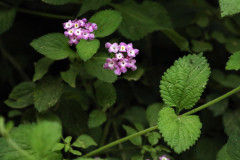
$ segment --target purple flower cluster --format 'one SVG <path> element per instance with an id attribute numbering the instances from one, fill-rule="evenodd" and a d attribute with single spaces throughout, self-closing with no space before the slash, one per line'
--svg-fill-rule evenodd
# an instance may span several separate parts
<path id="1" fill-rule="evenodd" d="M 157 158 L 160 160 L 169 160 L 171 159 L 166 157 L 168 156 L 164 155 L 162 156 Z M 151 159 L 147 159 L 145 160 L 149 160 Z"/>
<path id="2" fill-rule="evenodd" d="M 107 58 L 106 62 L 103 67 L 106 69 L 114 70 L 114 72 L 116 75 L 120 75 L 127 72 L 127 68 L 129 68 L 134 71 L 137 69 L 137 66 L 135 65 L 136 61 L 134 58 L 138 55 L 139 51 L 138 49 L 134 49 L 132 43 L 127 44 L 123 42 L 119 43 L 121 44 L 115 43 L 112 44 L 108 42 L 105 45 L 106 48 L 108 48 L 109 53 L 114 53 L 115 55 L 115 57 L 111 58 Z"/>
<path id="3" fill-rule="evenodd" d="M 89 22 L 88 23 L 86 18 L 84 18 L 80 20 L 70 20 L 64 23 L 63 24 L 64 29 L 66 29 L 66 32 L 65 30 L 64 35 L 70 39 L 69 41 L 69 45 L 77 44 L 80 40 L 81 39 L 89 40 L 93 40 L 95 37 L 94 33 L 91 33 L 95 30 L 97 30 L 97 24 Z"/>

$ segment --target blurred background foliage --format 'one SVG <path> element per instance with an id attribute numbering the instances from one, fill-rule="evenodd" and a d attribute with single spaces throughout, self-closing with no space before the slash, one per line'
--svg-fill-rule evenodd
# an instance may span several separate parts
<path id="1" fill-rule="evenodd" d="M 239 71 L 225 71 L 225 66 L 229 56 L 233 53 L 240 50 L 240 15 L 221 17 L 218 0 L 128 0 L 102 0 L 98 2 L 94 0 L 69 0 L 69 4 L 66 0 L 0 0 L 0 85 L 0 114 L 4 116 L 6 120 L 13 120 L 16 125 L 34 122 L 40 115 L 45 114 L 46 109 L 41 110 L 41 107 L 45 108 L 49 105 L 47 112 L 58 116 L 62 124 L 64 137 L 71 135 L 75 138 L 81 134 L 91 135 L 97 143 L 101 146 L 119 138 L 156 124 L 156 113 L 163 106 L 159 91 L 159 82 L 163 74 L 173 63 L 178 58 L 188 54 L 204 52 L 204 56 L 208 59 L 212 72 L 207 87 L 198 104 L 203 104 L 240 85 Z M 37 86 L 32 81 L 35 70 L 34 66 L 43 56 L 35 51 L 30 45 L 32 40 L 49 33 L 63 33 L 62 23 L 66 21 L 69 17 L 73 19 L 77 17 L 89 19 L 96 11 L 105 9 L 113 9 L 119 11 L 123 18 L 118 30 L 109 36 L 100 39 L 101 45 L 99 52 L 106 52 L 103 43 L 116 41 L 133 42 L 135 47 L 139 49 L 140 53 L 137 59 L 138 70 L 119 77 L 113 84 L 99 81 L 81 64 L 77 65 L 76 83 L 62 83 L 61 74 L 69 69 L 72 60 L 66 59 L 49 62 L 49 67 L 47 73 L 42 80 L 37 81 Z M 210 160 L 215 159 L 218 152 L 227 141 L 229 133 L 236 127 L 240 126 L 239 105 L 240 94 L 237 94 L 199 113 L 203 125 L 201 137 L 193 148 L 179 155 L 172 153 L 160 137 L 156 131 L 143 137 L 137 137 L 130 142 L 126 142 L 103 153 L 103 156 L 109 156 L 124 159 L 139 159 L 142 152 L 147 157 L 151 154 L 153 158 L 158 154 L 167 153 L 177 160 Z M 27 80 L 28 92 L 28 98 L 32 96 L 32 91 L 36 87 L 47 85 L 49 91 L 53 97 L 43 96 L 39 99 L 38 107 L 33 108 L 33 102 L 29 101 L 23 106 L 6 101 L 9 98 L 18 98 L 22 95 L 10 94 L 15 85 Z M 48 102 L 56 97 L 56 102 Z M 96 146 L 92 146 L 86 152 L 91 150 Z M 61 91 L 59 95 L 54 94 Z"/>

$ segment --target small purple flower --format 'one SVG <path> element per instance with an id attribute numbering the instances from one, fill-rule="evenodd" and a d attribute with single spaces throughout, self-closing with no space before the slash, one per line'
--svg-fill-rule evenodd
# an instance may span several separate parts
<path id="1" fill-rule="evenodd" d="M 72 36 L 71 38 L 70 36 L 69 45 L 72 46 L 73 44 L 77 44 L 78 42 L 78 40 L 76 36 Z"/>
<path id="2" fill-rule="evenodd" d="M 119 46 L 119 51 L 122 52 L 126 52 L 127 51 L 127 47 L 126 43 L 122 42 L 121 42 Z"/>
<path id="3" fill-rule="evenodd" d="M 68 20 L 67 22 L 63 23 L 63 27 L 68 31 L 64 31 L 64 35 L 70 39 L 69 41 L 69 45 L 76 44 L 82 39 L 89 40 L 94 40 L 95 38 L 95 36 L 93 32 L 95 30 L 97 30 L 97 24 L 95 23 L 87 23 L 87 19 L 85 18 L 84 18 L 80 20 Z M 77 37 L 77 41 L 75 40 Z"/>
<path id="4" fill-rule="evenodd" d="M 70 20 L 67 22 L 63 23 L 63 25 L 64 29 L 68 29 L 72 28 L 73 24 L 71 20 Z"/>
<path id="5" fill-rule="evenodd" d="M 82 38 L 86 40 L 88 40 L 89 36 L 89 32 L 86 30 L 84 30 L 82 34 Z"/>
<path id="6" fill-rule="evenodd" d="M 119 49 L 118 50 L 119 47 L 117 43 L 113 43 L 109 48 L 108 52 L 109 50 L 110 53 L 114 52 L 112 53 L 117 53 Z"/>
<path id="7" fill-rule="evenodd" d="M 127 44 L 127 49 L 132 49 L 133 48 L 133 44 L 132 43 L 128 43 L 130 44 Z"/>
<path id="8" fill-rule="evenodd" d="M 168 156 L 164 155 L 160 157 L 159 156 L 159 160 L 169 160 L 171 159 L 166 157 Z"/>
<path id="9" fill-rule="evenodd" d="M 105 43 L 105 48 L 110 48 L 110 47 L 112 44 L 108 42 Z"/>
<path id="10" fill-rule="evenodd" d="M 118 63 L 118 64 L 120 68 L 124 68 L 129 67 L 128 63 L 128 59 L 126 58 L 122 58 Z"/>
<path id="11" fill-rule="evenodd" d="M 107 58 L 106 62 L 103 67 L 106 69 L 108 69 L 112 70 L 116 67 L 117 63 L 115 58 Z"/>
<path id="12" fill-rule="evenodd" d="M 134 72 L 137 68 L 136 64 L 135 66 L 136 60 L 134 59 L 129 59 L 128 62 L 128 68 L 131 68 Z"/>
<path id="13" fill-rule="evenodd" d="M 119 60 L 120 60 L 124 58 L 124 55 L 121 53 L 117 53 L 119 54 L 115 54 L 116 58 Z"/>
<path id="14" fill-rule="evenodd" d="M 121 70 L 118 66 L 114 72 L 116 75 L 121 75 Z"/>
<path id="15" fill-rule="evenodd" d="M 136 57 L 136 56 L 139 52 L 139 50 L 137 49 L 135 49 L 131 48 L 133 49 L 128 49 L 127 53 L 129 57 Z"/>

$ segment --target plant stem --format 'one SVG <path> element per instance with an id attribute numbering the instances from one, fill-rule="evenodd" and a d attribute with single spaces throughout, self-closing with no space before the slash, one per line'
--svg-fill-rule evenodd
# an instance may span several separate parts
<path id="1" fill-rule="evenodd" d="M 35 15 L 45 17 L 59 19 L 67 19 L 65 20 L 71 19 L 75 19 L 75 17 L 69 16 L 60 15 L 48 13 L 36 11 L 29 10 L 20 8 L 17 8 L 17 11 L 24 13 L 31 14 L 31 15 Z"/>
<path id="2" fill-rule="evenodd" d="M 1 38 L 0 39 L 0 50 L 2 54 L 13 66 L 19 73 L 23 78 L 25 80 L 29 81 L 30 79 L 26 73 L 24 71 L 21 66 L 17 61 L 18 60 L 15 60 L 13 56 L 6 50 L 2 43 Z"/>
<path id="3" fill-rule="evenodd" d="M 83 157 L 88 157 L 93 156 L 103 151 L 108 148 L 112 147 L 118 144 L 126 141 L 136 136 L 139 136 L 152 131 L 157 129 L 158 127 L 159 126 L 154 126 L 149 128 L 136 133 L 129 136 L 127 136 L 125 137 L 110 143 L 91 152 L 81 157 L 85 158 Z"/>
<path id="4" fill-rule="evenodd" d="M 88 157 L 93 156 L 109 148 L 119 144 L 123 142 L 127 141 L 136 136 L 139 136 L 147 133 L 157 129 L 158 127 L 158 125 L 151 127 L 146 129 L 125 137 L 110 143 L 91 152 L 81 157 Z M 208 107 L 230 96 L 240 91 L 240 86 L 238 86 L 238 87 L 217 98 L 209 102 L 194 109 L 179 116 L 183 116 L 190 115 Z"/>
<path id="5" fill-rule="evenodd" d="M 191 110 L 192 111 L 189 111 L 179 116 L 184 116 L 193 114 L 212 105 L 232 95 L 240 91 L 240 86 L 238 86 L 238 87 L 234 89 L 219 97 L 207 103 L 196 108 Z"/>
<path id="6" fill-rule="evenodd" d="M 68 19 L 66 20 L 70 19 L 74 19 L 77 17 L 67 16 L 54 14 L 42 12 L 30 10 L 21 8 L 16 8 L 16 10 L 20 12 L 29 14 L 34 15 L 45 17 L 59 19 Z M 3 2 L 0 2 L 0 5 L 11 8 L 15 8 L 15 7 L 10 5 Z"/>

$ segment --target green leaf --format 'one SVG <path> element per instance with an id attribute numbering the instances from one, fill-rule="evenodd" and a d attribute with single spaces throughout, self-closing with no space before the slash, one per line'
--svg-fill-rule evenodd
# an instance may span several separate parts
<path id="1" fill-rule="evenodd" d="M 112 1 L 110 0 L 83 0 L 82 3 L 81 8 L 77 15 L 77 17 L 91 10 L 98 10 L 99 8 L 108 4 Z"/>
<path id="2" fill-rule="evenodd" d="M 239 70 L 240 68 L 240 51 L 238 52 L 233 53 L 231 56 L 230 56 L 228 61 L 226 65 L 226 70 Z"/>
<path id="3" fill-rule="evenodd" d="M 81 156 L 83 154 L 81 152 L 76 150 L 71 149 L 69 150 L 70 152 L 71 153 L 75 155 Z"/>
<path id="4" fill-rule="evenodd" d="M 146 111 L 146 117 L 148 121 L 150 126 L 153 126 L 158 124 L 158 114 L 161 109 L 165 106 L 163 103 L 154 103 L 149 106 L 148 107 Z"/>
<path id="5" fill-rule="evenodd" d="M 240 158 L 240 128 L 239 128 L 232 133 L 231 134 L 228 141 L 226 150 L 229 155 L 232 159 L 233 160 L 239 160 Z"/>
<path id="6" fill-rule="evenodd" d="M 233 160 L 229 155 L 226 150 L 227 150 L 227 145 L 224 145 L 220 151 L 218 152 L 217 156 L 217 160 Z"/>
<path id="7" fill-rule="evenodd" d="M 163 28 L 166 29 L 170 27 L 171 26 L 171 22 L 166 10 L 159 3 L 153 2 L 145 1 L 141 4 L 135 3 L 137 2 L 130 0 L 126 0 L 128 1 L 125 1 L 120 4 L 112 4 L 114 8 L 115 8 L 121 12 L 123 16 L 123 21 L 120 26 L 119 30 L 123 36 L 129 39 L 133 40 L 137 40 L 152 32 Z"/>
<path id="8" fill-rule="evenodd" d="M 234 38 L 228 38 L 226 42 L 225 47 L 228 52 L 232 53 L 240 51 L 240 39 Z"/>
<path id="9" fill-rule="evenodd" d="M 98 79 L 103 81 L 106 82 L 111 83 L 117 80 L 117 76 L 113 71 L 109 70 L 103 68 L 103 65 L 106 61 L 107 57 L 105 56 L 96 56 L 94 57 L 90 60 L 85 63 L 84 66 L 89 74 L 93 76 L 98 78 Z"/>
<path id="10" fill-rule="evenodd" d="M 117 98 L 116 91 L 116 90 L 112 84 L 104 82 L 101 82 L 95 86 L 96 91 L 96 95 L 97 103 L 104 108 L 104 110 L 108 109 L 109 108 L 115 104 Z"/>
<path id="11" fill-rule="evenodd" d="M 198 116 L 194 115 L 186 116 L 177 116 L 172 108 L 168 107 L 164 107 L 159 113 L 159 120 L 158 127 L 164 138 L 164 139 L 174 150 L 178 154 L 188 149 L 193 145 L 194 145 L 196 141 L 199 137 L 201 132 L 200 128 L 201 129 L 202 125 Z"/>
<path id="12" fill-rule="evenodd" d="M 58 101 L 62 93 L 62 89 L 63 85 L 60 80 L 61 79 L 57 79 L 50 77 L 46 77 L 38 83 L 36 88 L 34 91 L 34 105 L 36 109 L 40 112 L 46 111 L 46 110 L 55 105 Z"/>
<path id="13" fill-rule="evenodd" d="M 174 30 L 172 29 L 162 29 L 161 31 L 171 40 L 181 49 L 179 50 L 186 51 L 190 51 L 189 44 L 189 42 L 187 40 Z"/>
<path id="14" fill-rule="evenodd" d="M 217 31 L 213 31 L 211 34 L 211 37 L 220 43 L 225 43 L 226 42 L 226 38 L 225 37 L 222 33 Z"/>
<path id="15" fill-rule="evenodd" d="M 179 59 L 175 61 L 173 66 L 165 72 L 160 83 L 160 92 L 164 102 L 169 106 L 174 106 L 180 109 L 180 110 L 185 109 L 183 108 L 188 109 L 192 108 L 199 99 L 206 85 L 210 72 L 209 64 L 207 62 L 206 58 L 200 55 L 194 55 L 189 55 Z"/>
<path id="16" fill-rule="evenodd" d="M 210 44 L 212 43 L 204 42 L 205 41 L 192 40 L 192 45 L 193 45 L 192 49 L 193 51 L 198 53 L 201 52 L 208 51 L 212 51 L 213 49 L 212 45 Z"/>
<path id="17" fill-rule="evenodd" d="M 105 113 L 100 111 L 101 110 L 94 110 L 90 113 L 88 123 L 89 128 L 92 128 L 97 127 L 103 124 L 107 119 L 106 115 Z"/>
<path id="18" fill-rule="evenodd" d="M 161 137 L 159 133 L 155 132 L 151 132 L 147 137 L 148 137 L 148 140 L 151 145 L 156 145 Z"/>
<path id="19" fill-rule="evenodd" d="M 89 41 L 82 39 L 76 46 L 77 52 L 81 59 L 85 61 L 89 60 L 97 51 L 100 45 L 99 39 L 98 41 L 97 39 Z"/>
<path id="20" fill-rule="evenodd" d="M 240 125 L 240 118 L 239 113 L 240 115 L 240 109 L 233 111 L 228 111 L 223 114 L 223 119 L 224 129 L 225 133 L 229 136 L 238 129 L 239 129 Z"/>
<path id="21" fill-rule="evenodd" d="M 221 11 L 221 15 L 222 17 L 236 14 L 240 12 L 240 5 L 239 0 L 219 0 L 219 3 Z"/>
<path id="22" fill-rule="evenodd" d="M 0 12 L 0 34 L 1 34 L 9 29 L 12 25 L 14 21 L 16 13 L 16 10 L 14 9 L 1 9 Z"/>
<path id="23" fill-rule="evenodd" d="M 64 142 L 70 144 L 70 143 L 72 139 L 72 137 L 71 136 L 67 136 L 64 140 Z"/>
<path id="24" fill-rule="evenodd" d="M 33 160 L 33 159 L 37 160 L 41 159 L 42 160 L 62 160 L 62 156 L 60 153 L 52 152 L 52 147 L 56 145 L 61 136 L 61 129 L 60 131 L 61 126 L 58 125 L 54 122 L 46 122 L 46 120 L 43 124 L 43 122 L 36 124 L 29 124 L 21 125 L 18 127 L 13 129 L 10 134 L 11 140 L 15 143 L 24 151 L 30 155 L 27 157 L 18 150 L 17 150 L 8 143 L 6 139 L 2 138 L 0 138 L 0 159 L 3 160 Z M 51 127 L 57 130 L 49 130 L 48 126 L 49 127 Z"/>
<path id="25" fill-rule="evenodd" d="M 128 80 L 129 81 L 138 81 L 143 75 L 145 71 L 143 68 L 139 67 L 138 67 L 136 71 L 127 72 L 123 77 L 123 78 Z"/>
<path id="26" fill-rule="evenodd" d="M 49 58 L 54 60 L 58 60 L 66 58 L 71 54 L 75 54 L 69 47 L 68 43 L 68 39 L 63 35 L 65 34 L 57 33 L 50 33 L 32 41 L 30 45 L 38 52 L 44 55 Z"/>
<path id="27" fill-rule="evenodd" d="M 142 143 L 142 139 L 141 136 L 136 136 L 132 138 L 131 137 L 130 142 L 135 145 L 139 145 L 139 147 Z M 124 125 L 123 126 L 123 127 L 126 132 L 128 136 L 133 134 L 136 133 L 137 133 L 137 131 L 131 127 Z"/>
<path id="28" fill-rule="evenodd" d="M 64 144 L 62 143 L 57 143 L 57 145 L 56 143 L 54 147 L 53 145 L 52 151 L 54 152 L 55 151 L 59 151 L 63 149 L 64 148 Z"/>
<path id="29" fill-rule="evenodd" d="M 32 128 L 32 132 L 30 136 L 30 144 L 34 152 L 45 153 L 52 150 L 53 147 L 60 141 L 62 134 L 62 128 L 58 121 L 42 121 Z"/>
<path id="30" fill-rule="evenodd" d="M 240 76 L 239 76 L 235 74 L 229 74 L 225 75 L 222 71 L 218 70 L 213 70 L 211 76 L 211 78 L 220 84 L 225 87 L 232 88 L 234 88 L 240 85 Z"/>
<path id="31" fill-rule="evenodd" d="M 35 83 L 31 82 L 23 82 L 14 87 L 12 91 L 9 96 L 9 97 L 10 98 L 3 102 L 11 108 L 23 108 L 28 106 L 32 104 L 33 104 L 33 92 L 36 86 Z"/>
<path id="32" fill-rule="evenodd" d="M 72 63 L 74 64 L 70 64 L 70 66 L 69 70 L 65 71 L 66 72 L 61 72 L 61 76 L 66 83 L 67 83 L 72 87 L 76 87 L 76 80 L 78 73 L 79 75 L 80 69 L 79 70 L 80 65 L 77 63 Z"/>
<path id="33" fill-rule="evenodd" d="M 78 0 L 42 0 L 42 2 L 44 2 L 48 4 L 55 5 L 62 5 L 70 3 L 78 2 Z"/>
<path id="34" fill-rule="evenodd" d="M 91 146 L 97 146 L 97 144 L 92 137 L 91 137 L 87 135 L 80 135 L 77 139 L 72 145 L 72 146 L 80 148 L 84 148 L 85 149 Z"/>
<path id="35" fill-rule="evenodd" d="M 35 65 L 35 72 L 33 76 L 33 81 L 36 81 L 42 78 L 48 71 L 49 66 L 54 62 L 54 61 L 46 57 L 44 57 L 40 59 Z"/>
<path id="36" fill-rule="evenodd" d="M 113 33 L 119 26 L 122 20 L 122 17 L 118 11 L 110 10 L 103 10 L 93 15 L 89 20 L 90 22 L 95 23 L 97 24 L 98 28 L 95 32 L 95 37 L 105 37 Z"/>

